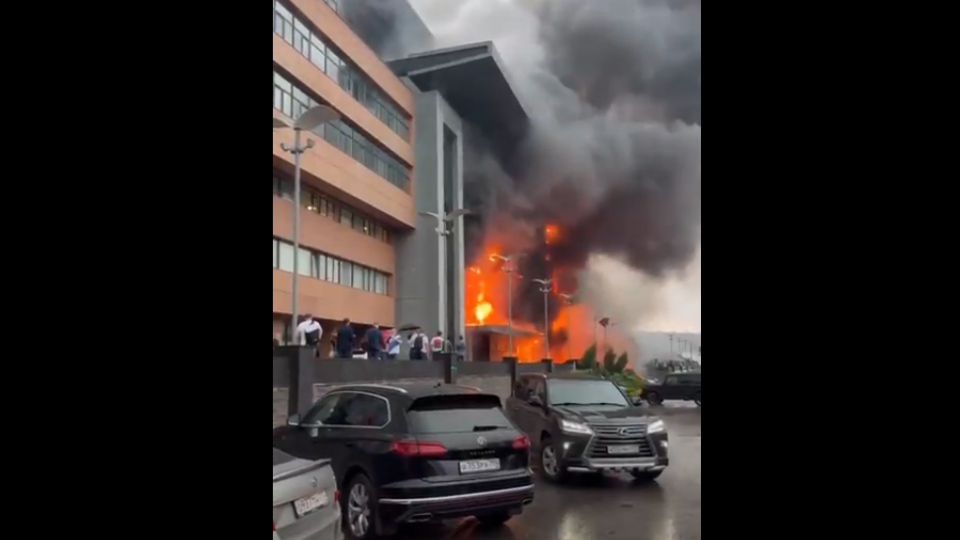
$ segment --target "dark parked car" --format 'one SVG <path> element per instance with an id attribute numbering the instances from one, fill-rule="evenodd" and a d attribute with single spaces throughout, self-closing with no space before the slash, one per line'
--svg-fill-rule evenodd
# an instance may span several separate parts
<path id="1" fill-rule="evenodd" d="M 350 385 L 329 392 L 307 414 L 290 418 L 287 426 L 274 429 L 274 447 L 306 460 L 331 459 L 340 486 L 345 534 L 356 540 L 368 540 L 377 535 L 392 535 L 401 524 L 474 516 L 485 525 L 502 525 L 533 501 L 533 481 L 530 466 L 530 440 L 516 429 L 502 411 L 500 398 L 471 388 L 453 385 L 388 386 L 376 385 Z"/>
<path id="2" fill-rule="evenodd" d="M 653 405 L 659 405 L 668 400 L 694 401 L 697 406 L 701 406 L 701 372 L 681 373 L 667 375 L 661 384 L 655 384 L 648 382 L 641 393 L 641 398 Z"/>
<path id="3" fill-rule="evenodd" d="M 521 376 L 508 403 L 508 415 L 530 438 L 539 456 L 544 477 L 552 482 L 562 482 L 572 472 L 603 472 L 609 470 L 628 471 L 639 480 L 656 480 L 669 465 L 669 442 L 664 423 L 633 403 L 617 385 L 607 380 L 574 376 L 531 374 Z"/>

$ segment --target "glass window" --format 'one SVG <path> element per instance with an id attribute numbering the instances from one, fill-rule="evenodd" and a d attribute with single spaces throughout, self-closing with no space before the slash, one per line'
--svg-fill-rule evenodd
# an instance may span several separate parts
<path id="1" fill-rule="evenodd" d="M 490 395 L 461 395 L 457 396 L 440 396 L 417 399 L 406 414 L 413 435 L 433 435 L 459 433 L 477 433 L 502 429 L 512 429 L 510 421 L 505 417 L 501 408 L 500 398 Z"/>
<path id="2" fill-rule="evenodd" d="M 376 294 L 385 295 L 387 294 L 387 279 L 385 275 L 378 273 L 375 278 L 375 284 L 374 291 Z"/>
<path id="3" fill-rule="evenodd" d="M 364 268 L 358 265 L 353 265 L 353 275 L 352 286 L 357 289 L 364 289 Z"/>
<path id="4" fill-rule="evenodd" d="M 318 254 L 316 258 L 316 274 L 314 277 L 321 280 L 328 280 L 326 271 L 327 267 L 327 256 L 322 254 Z"/>
<path id="5" fill-rule="evenodd" d="M 344 404 L 346 415 L 344 424 L 356 427 L 385 427 L 389 422 L 389 407 L 386 401 L 380 398 L 364 394 L 353 394 Z"/>
<path id="6" fill-rule="evenodd" d="M 301 276 L 310 277 L 312 276 L 312 265 L 311 263 L 312 255 L 309 250 L 301 248 L 299 251 L 300 255 L 298 262 L 298 271 Z"/>
<path id="7" fill-rule="evenodd" d="M 291 12 L 282 4 L 278 2 L 274 3 L 276 14 L 284 20 L 291 21 L 293 20 L 293 16 Z"/>
<path id="8" fill-rule="evenodd" d="M 281 89 L 286 92 L 292 92 L 292 84 L 279 74 L 275 72 L 274 75 L 274 84 Z"/>
<path id="9" fill-rule="evenodd" d="M 309 58 L 316 67 L 322 71 L 325 71 L 325 55 L 323 49 L 311 43 Z"/>
<path id="10" fill-rule="evenodd" d="M 275 269 L 279 268 L 279 243 L 275 238 L 273 241 L 273 268 Z"/>
<path id="11" fill-rule="evenodd" d="M 332 258 L 327 258 L 327 271 L 328 281 L 332 283 L 339 283 L 340 279 L 341 269 L 341 264 L 339 260 Z"/>
<path id="12" fill-rule="evenodd" d="M 346 209 L 342 208 L 340 216 L 340 223 L 344 225 L 351 226 L 353 219 L 353 213 Z"/>
<path id="13" fill-rule="evenodd" d="M 280 242 L 279 247 L 279 269 L 286 272 L 293 272 L 294 258 L 294 253 L 293 246 L 285 242 Z"/>
<path id="14" fill-rule="evenodd" d="M 575 406 L 605 405 L 620 406 L 626 407 L 630 405 L 618 387 L 610 381 L 592 380 L 552 380 L 548 382 L 551 405 L 558 406 L 565 404 Z"/>
<path id="15" fill-rule="evenodd" d="M 338 425 L 334 419 L 338 410 L 342 410 L 342 403 L 349 394 L 336 394 L 323 399 L 310 410 L 303 418 L 302 423 L 307 424 L 320 423 L 330 425 Z M 345 417 L 345 414 L 342 413 L 338 416 Z"/>
<path id="16" fill-rule="evenodd" d="M 353 264 L 348 262 L 341 261 L 340 266 L 340 275 L 339 284 L 345 286 L 352 286 L 352 278 Z"/>
<path id="17" fill-rule="evenodd" d="M 327 63 L 325 72 L 335 81 L 339 81 L 341 60 L 333 51 L 328 48 L 327 51 Z"/>

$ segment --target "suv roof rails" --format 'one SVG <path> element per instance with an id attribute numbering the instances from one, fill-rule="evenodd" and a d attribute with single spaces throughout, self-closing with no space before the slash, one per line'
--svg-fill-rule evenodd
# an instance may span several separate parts
<path id="1" fill-rule="evenodd" d="M 375 388 L 395 391 L 406 394 L 409 392 L 405 389 L 400 387 L 387 385 L 377 384 L 365 384 L 360 383 L 356 384 L 343 385 L 347 387 L 368 388 Z"/>

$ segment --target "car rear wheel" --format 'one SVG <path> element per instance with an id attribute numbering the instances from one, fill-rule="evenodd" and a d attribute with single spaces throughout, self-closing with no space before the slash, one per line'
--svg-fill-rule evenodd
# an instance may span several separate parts
<path id="1" fill-rule="evenodd" d="M 503 525 L 513 517 L 508 512 L 500 512 L 498 513 L 475 516 L 475 517 L 483 527 L 498 527 Z"/>
<path id="2" fill-rule="evenodd" d="M 697 393 L 694 399 L 695 404 L 699 407 L 701 406 L 701 393 Z"/>
<path id="3" fill-rule="evenodd" d="M 556 483 L 562 483 L 568 474 L 562 462 L 558 451 L 552 440 L 546 438 L 541 441 L 540 465 L 543 475 L 548 481 Z"/>
<path id="4" fill-rule="evenodd" d="M 347 496 L 343 510 L 344 528 L 347 538 L 354 540 L 371 540 L 376 537 L 376 515 L 374 509 L 375 491 L 367 477 L 363 474 L 358 474 L 351 479 L 347 488 Z"/>
<path id="5" fill-rule="evenodd" d="M 654 406 L 658 406 L 663 404 L 663 398 L 659 393 L 655 392 L 651 392 L 646 395 L 647 402 Z"/>
<path id="6" fill-rule="evenodd" d="M 636 470 L 631 472 L 632 476 L 637 480 L 641 482 L 651 482 L 655 481 L 662 475 L 663 471 L 657 471 L 653 472 L 649 471 L 638 471 Z"/>

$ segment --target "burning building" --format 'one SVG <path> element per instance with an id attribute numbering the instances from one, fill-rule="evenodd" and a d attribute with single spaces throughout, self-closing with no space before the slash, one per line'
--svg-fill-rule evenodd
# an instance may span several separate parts
<path id="1" fill-rule="evenodd" d="M 430 333 L 469 334 L 475 359 L 497 359 L 513 353 L 525 361 L 576 357 L 614 327 L 597 325 L 599 318 L 612 316 L 562 296 L 580 290 L 583 273 L 596 257 L 607 257 L 655 281 L 667 279 L 687 268 L 700 249 L 701 0 L 607 0 L 587 3 L 577 0 L 532 0 L 419 2 L 442 20 L 441 35 L 433 36 L 406 2 L 398 0 L 341 0 L 341 14 L 413 94 L 413 190 L 414 227 L 396 232 L 395 319 L 398 324 L 419 324 Z M 445 216 L 467 207 L 475 216 L 457 217 L 449 228 L 430 215 Z M 545 313 L 541 280 L 552 280 Z M 631 283 L 618 291 L 624 298 L 636 292 Z M 436 43 L 467 44 L 435 49 Z"/>

